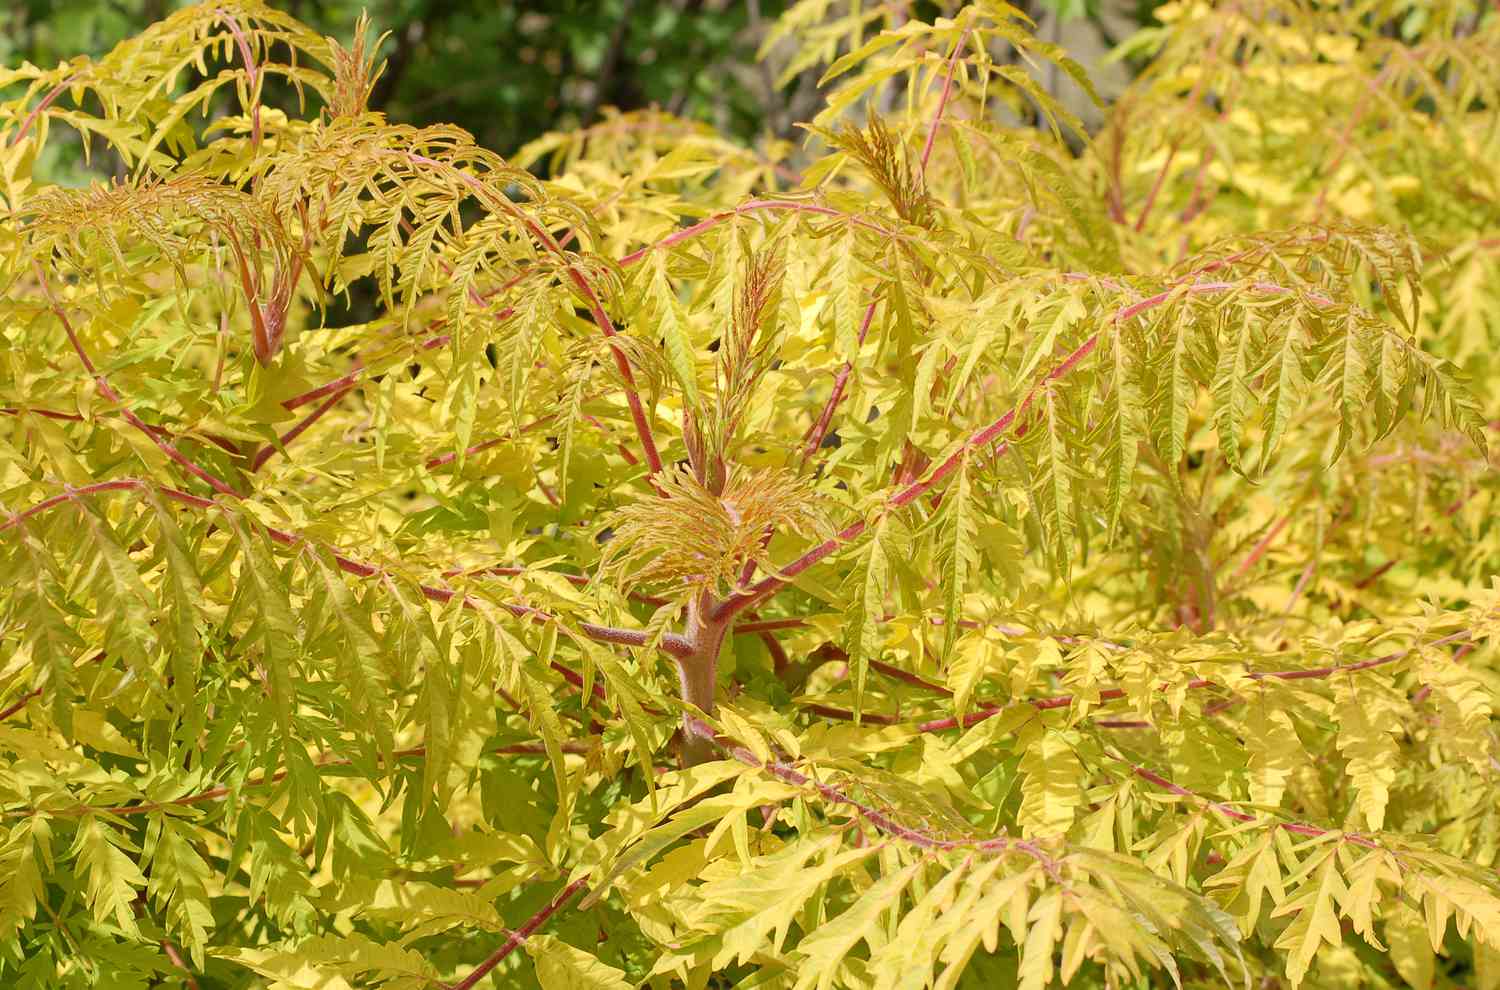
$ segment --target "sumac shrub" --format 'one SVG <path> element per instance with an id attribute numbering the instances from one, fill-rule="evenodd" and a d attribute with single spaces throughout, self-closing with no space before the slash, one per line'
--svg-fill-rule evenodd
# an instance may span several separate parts
<path id="1" fill-rule="evenodd" d="M 1145 68 L 1096 134 L 1085 134 L 1053 94 L 1087 78 L 1003 3 L 946 4 L 931 23 L 903 5 L 796 4 L 767 40 L 771 73 L 826 66 L 827 101 L 796 162 L 659 113 L 614 116 L 501 157 L 456 128 L 402 126 L 364 108 L 377 73 L 364 27 L 346 48 L 268 6 L 237 0 L 184 8 L 99 60 L 5 69 L 0 89 L 0 407 L 0 984 L 17 987 L 1001 987 L 1005 986 L 1500 986 L 1496 476 L 1487 457 L 1500 309 L 1500 29 L 1486 5 L 1276 2 L 1174 5 L 1125 48 Z M 120 176 L 88 189 L 56 187 L 32 170 L 50 141 L 84 139 Z"/>

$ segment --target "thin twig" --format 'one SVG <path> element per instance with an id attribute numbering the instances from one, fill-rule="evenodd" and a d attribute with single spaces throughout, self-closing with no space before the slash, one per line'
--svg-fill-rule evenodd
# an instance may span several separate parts
<path id="1" fill-rule="evenodd" d="M 42 512 L 83 496 L 107 491 L 152 489 L 179 503 L 200 509 L 222 507 L 218 502 L 142 479 L 118 479 L 76 489 L 70 489 L 0 523 L 0 532 L 7 530 Z M 644 648 L 654 641 L 663 652 L 675 657 L 690 655 L 692 646 L 685 637 L 671 632 L 655 638 L 644 630 L 628 629 L 581 622 L 574 629 L 585 638 L 604 643 Z M 385 574 L 381 567 L 361 561 L 328 547 L 329 554 L 339 570 L 360 578 L 371 578 Z M 447 588 L 420 583 L 416 586 L 426 599 L 440 603 L 447 603 L 460 596 L 465 607 L 479 609 L 479 600 Z M 527 605 L 501 602 L 498 606 L 516 617 L 543 623 L 556 622 L 564 631 L 568 630 L 555 615 Z M 261 527 L 272 542 L 289 547 L 313 544 L 312 540 L 296 533 L 269 526 Z"/>
<path id="2" fill-rule="evenodd" d="M 120 415 L 149 438 L 168 456 L 219 493 L 238 499 L 244 497 L 225 482 L 190 459 L 156 430 L 138 417 L 92 362 L 65 311 L 53 293 L 50 283 L 40 265 L 34 262 L 33 266 L 52 310 L 62 323 L 73 349 L 103 397 L 117 405 Z"/>
<path id="3" fill-rule="evenodd" d="M 936 136 L 949 100 L 957 63 L 960 55 L 973 28 L 965 28 L 955 45 L 949 59 L 938 106 L 935 112 L 927 134 L 922 154 L 918 173 L 920 181 L 925 184 L 927 166 L 934 147 Z"/>
<path id="4" fill-rule="evenodd" d="M 1237 810 L 1222 802 L 1203 797 L 1175 783 L 1155 772 L 1119 757 L 1113 757 L 1120 762 L 1129 766 L 1133 774 L 1175 795 L 1192 799 L 1236 822 L 1249 823 L 1259 821 L 1255 816 Z M 1263 823 L 1302 836 L 1319 837 L 1337 834 L 1353 844 L 1372 849 L 1381 848 L 1378 844 L 1359 834 L 1326 829 L 1301 822 L 1270 821 Z"/>
<path id="5" fill-rule="evenodd" d="M 511 933 L 506 941 L 461 981 L 451 985 L 450 990 L 471 990 L 502 961 L 543 925 L 559 910 L 571 901 L 583 891 L 588 877 L 584 876 L 567 885 L 546 905 L 532 916 L 518 929 Z"/>
<path id="6" fill-rule="evenodd" d="M 970 727 L 1023 705 L 1042 711 L 1071 707 L 1077 695 L 1067 694 L 1046 697 L 1016 700 L 1003 705 L 987 706 L 965 715 L 918 722 L 905 722 L 895 717 L 873 713 L 862 713 L 861 720 L 879 724 L 907 727 L 919 733 L 925 733 Z M 1402 660 L 1423 647 L 1410 647 L 1364 661 L 1291 671 L 1249 671 L 1244 676 L 1250 680 L 1280 680 L 1287 681 L 1329 678 L 1336 675 L 1360 672 Z M 820 704 L 806 705 L 805 710 L 813 714 L 842 721 L 853 721 L 855 716 L 850 711 Z M 1467 640 L 1471 634 L 1469 630 L 1462 630 L 1427 643 L 1425 648 L 1432 649 Z M 1127 692 L 1119 687 L 1099 690 L 1092 700 L 1095 704 L 1127 698 Z M 1189 690 L 1221 687 L 1219 683 L 1211 679 L 1199 678 L 1188 682 L 1184 687 Z M 1157 690 L 1164 692 L 1171 690 L 1175 685 L 1164 684 Z"/>
<path id="7" fill-rule="evenodd" d="M 450 164 L 416 153 L 406 153 L 406 158 L 413 162 L 445 170 L 469 187 L 488 205 L 518 219 L 547 250 L 562 261 L 568 277 L 582 297 L 596 324 L 608 341 L 619 335 L 592 286 L 556 239 L 542 226 L 516 204 L 496 194 L 474 176 Z M 664 467 L 635 382 L 634 374 L 625 352 L 619 346 L 611 346 L 617 369 L 624 384 L 625 396 L 648 467 L 648 477 L 658 474 Z"/>
<path id="8" fill-rule="evenodd" d="M 282 435 L 275 444 L 267 444 L 257 454 L 252 462 L 251 469 L 252 473 L 257 472 L 276 453 L 281 452 L 319 419 L 334 407 L 348 392 L 347 388 L 331 395 L 312 412 Z"/>

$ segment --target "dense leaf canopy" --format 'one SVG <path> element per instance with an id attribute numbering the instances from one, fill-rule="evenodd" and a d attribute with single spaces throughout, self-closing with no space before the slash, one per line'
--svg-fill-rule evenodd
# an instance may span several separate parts
<path id="1" fill-rule="evenodd" d="M 1084 71 L 999 0 L 921 11 L 819 0 L 793 4 L 765 40 L 777 76 L 822 71 L 824 104 L 807 128 L 810 167 L 659 110 L 616 114 L 501 156 L 458 127 L 397 124 L 368 104 L 380 76 L 366 24 L 342 44 L 255 0 L 183 8 L 100 57 L 0 69 L 0 503 L 0 983 L 20 987 L 771 987 L 1500 986 L 1497 483 L 1490 456 L 1500 367 L 1500 19 L 1481 4 L 1175 3 L 1126 46 L 1147 68 L 1089 134 L 1044 77 L 1093 93 Z M 78 189 L 50 182 L 35 165 L 69 131 L 118 155 L 124 177 Z M 357 293 L 379 301 L 370 320 L 333 319 Z"/>

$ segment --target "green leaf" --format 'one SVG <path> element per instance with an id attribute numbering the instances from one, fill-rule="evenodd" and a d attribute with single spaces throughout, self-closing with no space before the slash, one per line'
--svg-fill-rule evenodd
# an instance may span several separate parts
<path id="1" fill-rule="evenodd" d="M 1275 944 L 1277 948 L 1286 950 L 1286 975 L 1293 988 L 1300 985 L 1319 947 L 1325 943 L 1331 946 L 1341 945 L 1343 938 L 1338 919 L 1337 904 L 1346 898 L 1347 892 L 1338 870 L 1337 849 L 1325 848 L 1317 857 L 1317 864 L 1308 870 L 1309 878 L 1301 889 L 1273 912 L 1271 917 L 1294 916 Z"/>
<path id="2" fill-rule="evenodd" d="M 1066 832 L 1073 824 L 1076 812 L 1083 802 L 1084 770 L 1073 749 L 1074 744 L 1069 734 L 1053 731 L 1043 731 L 1039 738 L 1028 747 L 1021 760 L 1022 786 L 1022 803 L 1016 819 L 1026 835 L 1055 836 Z"/>
<path id="3" fill-rule="evenodd" d="M 840 964 L 859 941 L 864 940 L 875 950 L 885 941 L 881 918 L 895 910 L 906 889 L 921 871 L 923 864 L 920 860 L 902 869 L 884 876 L 868 890 L 862 893 L 853 905 L 803 939 L 797 946 L 797 953 L 802 960 L 796 990 L 807 990 L 815 986 L 820 990 L 830 990 L 840 971 Z"/>
<path id="4" fill-rule="evenodd" d="M 522 943 L 534 961 L 536 976 L 543 990 L 633 990 L 633 984 L 627 981 L 623 971 L 605 964 L 594 956 L 548 935 L 532 935 Z"/>
<path id="5" fill-rule="evenodd" d="M 126 837 L 107 827 L 97 816 L 89 815 L 81 822 L 71 853 L 76 855 L 79 869 L 84 875 L 88 903 L 95 920 L 101 923 L 112 923 L 131 936 L 138 937 L 139 933 L 133 909 L 137 888 L 147 887 L 147 881 L 133 858 L 125 852 L 133 848 Z"/>
<path id="6" fill-rule="evenodd" d="M 663 338 L 665 353 L 670 367 L 690 408 L 696 408 L 700 401 L 698 388 L 695 350 L 687 317 L 680 300 L 668 277 L 665 254 L 658 254 L 652 284 L 654 331 Z"/>

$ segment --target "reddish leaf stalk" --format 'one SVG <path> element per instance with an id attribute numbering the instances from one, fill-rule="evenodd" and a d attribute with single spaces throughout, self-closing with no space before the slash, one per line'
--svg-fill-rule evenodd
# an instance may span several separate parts
<path id="1" fill-rule="evenodd" d="M 470 990 L 489 974 L 493 969 L 542 926 L 559 910 L 581 893 L 584 889 L 587 877 L 582 877 L 567 885 L 547 904 L 510 935 L 504 943 L 462 980 L 452 985 L 448 990 Z"/>
<path id="2" fill-rule="evenodd" d="M 618 263 L 620 267 L 628 267 L 638 262 L 656 250 L 669 248 L 699 235 L 737 216 L 762 210 L 799 212 L 808 214 L 843 218 L 853 224 L 879 233 L 886 237 L 895 238 L 900 236 L 898 232 L 859 217 L 829 207 L 801 201 L 781 199 L 760 199 L 750 201 L 732 209 L 712 215 L 697 223 L 677 231 L 655 243 L 639 249 L 621 258 Z"/>
<path id="3" fill-rule="evenodd" d="M 361 363 L 357 363 L 355 368 L 341 377 L 310 390 L 282 401 L 281 405 L 289 411 L 345 389 L 357 382 L 367 369 Z M 418 346 L 419 350 L 426 351 L 445 346 L 452 341 L 451 335 L 438 335 L 425 340 Z M 508 315 L 512 310 L 507 310 L 497 315 L 497 319 Z"/>
<path id="4" fill-rule="evenodd" d="M 260 74 L 247 38 L 238 21 L 232 14 L 226 11 L 218 11 L 220 15 L 228 25 L 232 34 L 245 67 L 247 88 L 252 124 L 252 147 L 258 149 L 262 141 L 262 129 L 260 111 Z"/>
<path id="5" fill-rule="evenodd" d="M 34 268 L 54 313 L 60 320 L 75 352 L 103 397 L 118 406 L 119 413 L 126 421 L 146 435 L 168 456 L 219 493 L 238 499 L 243 497 L 226 483 L 191 460 L 153 428 L 140 419 L 125 403 L 123 398 L 110 384 L 105 376 L 97 370 L 82 344 L 64 310 L 53 294 L 50 284 L 40 266 L 34 264 Z"/>
<path id="6" fill-rule="evenodd" d="M 1042 385 L 1066 375 L 1094 350 L 1100 338 L 1097 332 L 1076 349 L 1047 375 L 1020 404 L 974 435 L 925 478 L 912 483 L 891 497 L 880 510 L 883 515 L 917 500 L 954 472 L 969 452 L 983 448 L 997 440 L 1028 407 Z M 778 574 L 764 578 L 747 592 L 723 601 L 716 611 L 715 618 L 726 618 L 769 597 L 797 576 L 861 535 L 870 523 L 862 520 L 849 526 L 779 570 Z"/>
<path id="7" fill-rule="evenodd" d="M 890 678 L 927 691 L 947 696 L 951 696 L 953 692 L 945 686 L 927 680 L 916 674 L 876 659 L 870 659 L 868 662 L 871 669 Z"/>
<path id="8" fill-rule="evenodd" d="M 0 526 L 2 532 L 42 512 L 85 495 L 108 491 L 152 488 L 169 498 L 194 508 L 219 508 L 218 502 L 140 479 L 119 479 L 68 491 L 12 516 Z M 572 628 L 584 637 L 598 642 L 644 648 L 653 638 L 643 630 L 627 629 L 582 622 Z M 336 566 L 343 572 L 362 578 L 371 578 L 385 573 L 381 568 L 355 559 L 330 548 L 329 552 Z M 659 638 L 658 647 L 674 658 L 692 655 L 694 646 L 685 636 L 669 633 Z M 500 607 L 517 617 L 543 623 L 560 621 L 555 615 L 533 607 L 516 603 L 500 603 Z M 294 547 L 311 541 L 292 532 L 264 525 L 263 530 L 271 541 L 283 546 Z M 429 600 L 446 603 L 459 595 L 454 590 L 426 584 L 418 584 L 419 591 Z M 478 609 L 479 601 L 469 596 L 463 596 L 464 607 Z"/>
<path id="9" fill-rule="evenodd" d="M 998 440 L 1029 407 L 1044 386 L 1069 374 L 1098 346 L 1103 330 L 1092 335 L 1069 354 L 1032 388 L 1021 402 L 988 426 L 978 431 L 925 478 L 912 483 L 888 499 L 874 518 L 879 518 L 922 497 L 953 473 L 969 453 L 983 450 Z M 861 520 L 850 525 L 780 569 L 777 575 L 766 577 L 742 594 L 725 599 L 715 611 L 715 618 L 726 618 L 764 601 L 799 575 L 863 534 L 872 520 Z M 1220 281 L 1188 284 L 1182 283 L 1121 308 L 1111 317 L 1110 324 L 1117 324 L 1165 303 L 1182 290 L 1196 294 L 1223 291 L 1233 288 L 1236 283 Z M 1251 283 L 1252 290 L 1273 294 L 1285 294 L 1293 290 L 1270 282 Z M 1310 293 L 1311 300 L 1326 305 L 1332 302 L 1325 297 Z M 998 456 L 1008 448 L 1002 444 L 993 454 Z"/>
<path id="10" fill-rule="evenodd" d="M 1225 803 L 1205 798 L 1181 786 L 1154 772 L 1125 760 L 1120 761 L 1129 765 L 1135 775 L 1173 794 L 1196 801 L 1234 821 L 1242 823 L 1258 822 L 1256 816 L 1234 809 Z M 1278 822 L 1268 821 L 1263 823 L 1295 834 L 1312 837 L 1337 835 L 1352 844 L 1371 849 L 1381 848 L 1378 844 L 1359 834 L 1326 829 L 1300 822 Z"/>
<path id="11" fill-rule="evenodd" d="M 283 451 L 304 432 L 337 404 L 350 389 L 347 388 L 330 396 L 314 410 L 280 437 L 277 444 L 267 444 L 256 455 L 251 466 L 252 473 L 257 472 L 273 456 L 279 451 Z"/>
<path id="12" fill-rule="evenodd" d="M 1167 157 L 1156 177 L 1136 222 L 1133 229 L 1137 232 L 1141 232 L 1154 206 L 1162 186 L 1179 149 L 1180 141 L 1174 140 L 1169 149 Z"/>
<path id="13" fill-rule="evenodd" d="M 1327 195 L 1335 173 L 1347 154 L 1354 131 L 1361 121 L 1367 109 L 1371 98 L 1384 84 L 1394 67 L 1394 59 L 1388 59 L 1387 63 L 1376 77 L 1369 81 L 1366 91 L 1356 105 L 1338 139 L 1338 151 L 1331 162 L 1322 171 L 1327 177 L 1321 187 L 1314 205 L 1314 220 L 1321 217 L 1326 201 Z"/>
<path id="14" fill-rule="evenodd" d="M 920 733 L 970 727 L 1023 704 L 1040 711 L 1071 707 L 1076 696 L 1068 694 L 1032 699 L 1021 699 L 1002 705 L 985 707 L 960 717 L 951 717 L 914 723 L 904 722 L 892 716 L 864 713 L 861 720 L 882 724 L 907 726 Z M 1251 671 L 1245 675 L 1250 680 L 1279 680 L 1288 681 L 1318 679 L 1366 670 L 1396 662 L 1412 654 L 1419 647 L 1412 647 L 1360 662 L 1289 671 Z M 853 712 L 824 705 L 809 705 L 806 710 L 818 715 L 843 721 L 854 721 Z M 1433 640 L 1426 648 L 1437 648 L 1466 640 L 1471 635 L 1467 629 Z M 1100 703 L 1126 698 L 1126 692 L 1118 687 L 1099 690 L 1095 700 Z M 1200 677 L 1185 685 L 1188 690 L 1218 687 L 1217 681 Z M 1172 687 L 1164 684 L 1159 690 L 1166 691 Z"/>
<path id="15" fill-rule="evenodd" d="M 955 45 L 949 58 L 940 99 L 927 134 L 920 162 L 919 177 L 924 184 L 928 163 L 934 147 L 936 136 L 949 101 L 958 60 L 971 32 L 972 28 L 965 28 Z"/>
<path id="16" fill-rule="evenodd" d="M 101 808 L 84 805 L 48 812 L 54 815 L 107 815 L 124 817 L 157 812 L 213 801 L 229 796 L 237 789 L 226 785 L 220 785 L 174 799 Z M 540 742 L 522 742 L 494 746 L 484 749 L 484 754 L 501 755 L 546 755 L 546 746 Z M 243 782 L 239 788 L 260 788 L 276 784 L 287 777 L 290 771 L 280 770 L 269 775 Z M 353 761 L 346 757 L 324 757 L 313 761 L 313 768 L 320 769 L 352 765 Z M 427 751 L 425 745 L 396 751 L 391 754 L 394 759 L 424 759 Z M 584 754 L 589 751 L 588 744 L 570 741 L 562 744 L 564 753 Z M 10 809 L 3 814 L 9 817 L 23 817 L 38 813 L 38 809 Z"/>
<path id="17" fill-rule="evenodd" d="M 1387 561 L 1356 582 L 1353 587 L 1357 590 L 1363 590 L 1368 588 L 1397 564 L 1397 559 Z"/>
<path id="18" fill-rule="evenodd" d="M 853 367 L 852 361 L 845 361 L 837 374 L 829 397 L 818 418 L 810 429 L 805 439 L 802 459 L 803 465 L 820 448 L 828 432 L 834 412 L 841 401 Z M 860 346 L 865 343 L 879 300 L 875 299 L 870 302 L 864 315 L 857 339 Z"/>
<path id="19" fill-rule="evenodd" d="M 1252 550 L 1250 554 L 1241 562 L 1233 573 L 1234 578 L 1242 577 L 1251 570 L 1265 554 L 1276 537 L 1290 521 L 1290 515 L 1279 518 Z"/>
<path id="20" fill-rule="evenodd" d="M 199 990 L 199 984 L 177 947 L 168 939 L 161 939 L 160 945 L 171 963 L 183 974 L 182 979 L 190 990 Z"/>
<path id="21" fill-rule="evenodd" d="M 1134 227 L 1135 232 L 1142 231 L 1181 144 L 1181 138 L 1179 137 L 1172 142 L 1166 159 L 1158 173 Z M 1216 32 L 1204 65 L 1186 101 L 1189 106 L 1196 105 L 1208 76 L 1208 65 L 1216 60 L 1224 31 L 1222 24 Z"/>
<path id="22" fill-rule="evenodd" d="M 714 736 L 712 728 L 700 722 L 695 727 L 711 744 L 716 751 L 747 765 L 759 769 L 795 786 L 813 789 L 828 802 L 852 808 L 858 816 L 880 832 L 927 850 L 949 850 L 968 849 L 991 853 L 1020 852 L 1037 861 L 1055 878 L 1059 875 L 1058 862 L 1032 843 L 1002 835 L 986 838 L 940 839 L 902 824 L 890 816 L 829 784 L 816 780 L 784 762 L 761 760 L 747 748 L 722 742 Z"/>
<path id="23" fill-rule="evenodd" d="M 86 419 L 81 415 L 53 410 L 28 407 L 5 407 L 0 409 L 0 415 L 22 416 L 27 414 L 40 416 L 47 418 L 64 421 L 82 422 Z"/>
<path id="24" fill-rule="evenodd" d="M 10 140 L 7 146 L 12 147 L 24 138 L 40 115 L 46 111 L 58 97 L 70 87 L 78 78 L 77 72 L 64 80 L 52 89 L 28 114 L 19 130 Z"/>
<path id="25" fill-rule="evenodd" d="M 408 153 L 406 157 L 415 162 L 448 171 L 473 190 L 483 200 L 520 220 L 546 249 L 563 261 L 569 278 L 587 305 L 596 324 L 606 338 L 614 338 L 618 332 L 588 281 L 551 234 L 523 211 L 507 200 L 497 199 L 491 190 L 476 178 L 460 169 L 423 155 Z M 625 396 L 648 467 L 648 477 L 662 471 L 663 465 L 635 381 L 630 362 L 621 348 L 612 345 L 611 349 L 618 370 L 625 385 Z"/>

